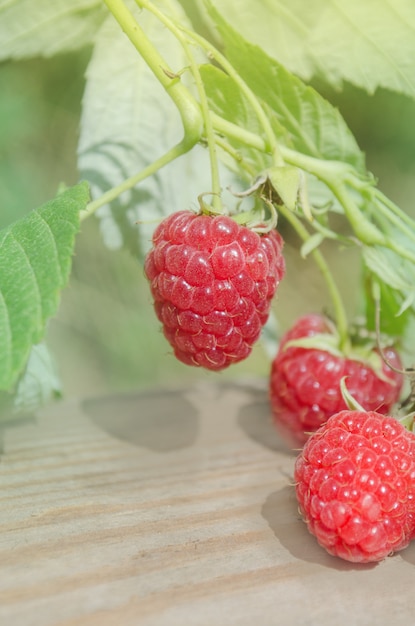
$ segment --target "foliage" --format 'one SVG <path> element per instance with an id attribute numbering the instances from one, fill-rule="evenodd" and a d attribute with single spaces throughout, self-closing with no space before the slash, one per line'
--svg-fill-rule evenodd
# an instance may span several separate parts
<path id="1" fill-rule="evenodd" d="M 24 371 L 21 376 L 14 392 L 0 392 L 0 425 L 4 422 L 17 418 L 23 418 L 32 414 L 38 407 L 48 403 L 52 400 L 60 398 L 62 394 L 62 390 L 55 363 L 47 347 L 44 343 L 40 343 L 32 347 L 32 349 Z"/>
<path id="2" fill-rule="evenodd" d="M 213 0 L 213 4 L 225 19 L 249 42 L 260 45 L 267 54 L 277 60 L 289 70 L 307 81 L 317 76 L 339 89 L 347 81 L 372 93 L 380 86 L 403 93 L 413 98 L 415 94 L 414 38 L 415 24 L 415 6 L 411 0 L 350 0 L 346 2 L 321 0 L 264 0 L 254 3 L 249 0 Z"/>

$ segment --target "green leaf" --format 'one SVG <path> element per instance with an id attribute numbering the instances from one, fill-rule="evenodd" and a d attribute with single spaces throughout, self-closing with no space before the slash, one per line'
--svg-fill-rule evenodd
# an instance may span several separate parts
<path id="1" fill-rule="evenodd" d="M 0 60 L 9 59 L 20 59 L 35 56 L 49 57 L 59 53 L 77 50 L 92 42 L 97 29 L 107 13 L 103 3 L 97 0 L 0 0 Z"/>
<path id="2" fill-rule="evenodd" d="M 323 234 L 318 232 L 309 237 L 304 243 L 301 247 L 300 253 L 302 258 L 305 258 L 313 251 L 323 242 L 325 238 Z"/>
<path id="3" fill-rule="evenodd" d="M 15 392 L 12 394 L 4 392 L 0 392 L 0 422 L 18 417 L 30 415 L 39 408 L 45 405 L 54 399 L 60 398 L 62 394 L 62 388 L 60 380 L 57 373 L 56 365 L 48 349 L 44 343 L 33 346 L 24 372 L 21 376 L 17 384 Z"/>
<path id="4" fill-rule="evenodd" d="M 221 14 L 247 40 L 262 47 L 265 52 L 290 70 L 306 80 L 318 76 L 336 88 L 340 88 L 345 80 L 372 93 L 380 86 L 415 97 L 415 3 L 411 0 L 349 0 L 345 2 L 334 0 L 263 0 L 256 2 L 249 0 L 211 0 Z"/>
<path id="5" fill-rule="evenodd" d="M 362 251 L 364 261 L 369 269 L 379 278 L 381 282 L 386 284 L 396 291 L 401 292 L 402 296 L 406 298 L 409 292 L 414 291 L 415 279 L 415 268 L 413 264 L 405 260 L 400 258 L 393 252 L 381 246 L 363 246 Z"/>
<path id="6" fill-rule="evenodd" d="M 404 313 L 410 312 L 411 307 L 414 307 L 415 299 L 415 290 L 413 290 L 413 291 L 409 293 L 405 299 L 403 301 L 398 312 L 397 312 L 396 316 L 403 316 Z"/>
<path id="7" fill-rule="evenodd" d="M 60 290 L 66 285 L 70 270 L 75 237 L 79 227 L 79 212 L 86 207 L 89 197 L 88 183 L 81 183 L 63 192 L 57 197 L 0 232 L 0 390 L 9 390 L 14 384 L 26 364 L 32 345 L 39 342 L 44 335 L 46 322 L 57 310 Z"/>
<path id="8" fill-rule="evenodd" d="M 270 121 L 278 125 L 276 133 L 281 126 L 287 131 L 278 139 L 284 144 L 287 133 L 290 139 L 288 146 L 299 152 L 319 159 L 336 160 L 351 164 L 360 172 L 365 173 L 364 156 L 338 110 L 322 97 L 312 88 L 306 85 L 277 62 L 270 57 L 260 48 L 248 42 L 222 18 L 218 12 L 212 8 L 210 12 L 218 28 L 224 43 L 227 57 L 253 92 L 267 104 L 275 119 Z"/>
<path id="9" fill-rule="evenodd" d="M 365 271 L 365 311 L 367 328 L 375 331 L 375 303 L 373 295 L 372 283 L 373 275 L 378 286 L 381 310 L 380 321 L 380 328 L 381 332 L 391 336 L 397 336 L 402 337 L 409 323 L 415 312 L 415 268 L 410 262 L 397 258 L 395 254 L 384 247 L 363 247 L 363 259 L 366 266 Z"/>
<path id="10" fill-rule="evenodd" d="M 410 317 L 414 313 L 409 309 L 401 310 L 403 302 L 401 296 L 387 284 L 379 284 L 380 290 L 380 332 L 390 336 L 402 337 L 410 321 Z M 376 313 L 375 302 L 373 298 L 372 290 L 368 288 L 365 293 L 365 313 L 366 321 L 365 325 L 368 331 L 376 331 Z"/>
<path id="11" fill-rule="evenodd" d="M 207 64 L 202 64 L 199 69 L 211 110 L 222 118 L 240 127 L 260 136 L 262 132 L 257 116 L 239 88 L 229 76 L 217 67 Z M 255 149 L 236 139 L 227 139 L 228 142 L 237 153 L 240 158 L 258 174 L 273 164 L 269 155 Z M 218 149 L 218 153 L 220 158 L 227 167 L 244 178 L 249 178 L 237 161 L 229 157 L 225 150 Z M 285 133 L 282 126 L 278 129 L 281 135 Z"/>
<path id="12" fill-rule="evenodd" d="M 78 158 L 79 168 L 83 177 L 91 182 L 93 197 L 97 196 L 148 166 L 180 141 L 183 135 L 182 124 L 179 114 L 171 100 L 113 18 L 109 16 L 98 33 L 92 58 L 87 70 L 87 82 L 83 102 Z M 125 247 L 141 259 L 148 248 L 155 225 L 164 216 L 178 210 L 198 207 L 196 198 L 200 193 L 211 191 L 210 170 L 207 151 L 201 146 L 197 146 L 189 153 L 185 154 L 108 205 L 97 211 L 105 244 L 112 249 Z M 141 12 L 136 8 L 132 13 L 172 70 L 178 72 L 189 65 L 182 48 L 177 41 L 150 12 Z M 186 81 L 188 76 L 183 75 L 181 80 Z"/>

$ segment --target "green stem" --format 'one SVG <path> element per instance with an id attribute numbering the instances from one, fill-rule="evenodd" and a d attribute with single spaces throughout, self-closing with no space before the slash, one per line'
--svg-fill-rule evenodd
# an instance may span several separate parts
<path id="1" fill-rule="evenodd" d="M 336 324 L 340 340 L 340 348 L 344 354 L 348 352 L 350 345 L 347 318 L 342 298 L 332 274 L 326 261 L 320 250 L 313 250 L 311 254 L 325 280 L 333 305 L 335 314 Z M 303 241 L 307 241 L 310 236 L 307 230 L 301 222 L 293 212 L 288 210 L 283 206 L 277 208 L 290 223 L 299 236 Z"/>
<path id="2" fill-rule="evenodd" d="M 216 144 L 216 143 L 208 105 L 206 96 L 201 96 L 201 107 L 205 122 L 205 128 L 208 147 L 211 172 L 212 190 L 212 205 L 216 212 L 222 213 L 223 211 L 221 196 L 222 191 L 220 181 Z"/>
<path id="3" fill-rule="evenodd" d="M 359 208 L 354 202 L 344 185 L 336 183 L 332 184 L 326 182 L 343 206 L 347 217 L 360 241 L 366 245 L 374 246 L 377 245 L 383 246 L 396 253 L 400 257 L 406 259 L 415 264 L 415 254 L 403 246 L 401 242 L 397 243 L 393 237 L 389 237 L 381 231 L 371 222 L 367 219 Z M 388 220 L 396 225 L 402 234 L 407 234 L 407 227 L 401 221 L 397 222 L 389 211 L 384 211 Z M 357 188 L 352 180 L 351 185 L 353 189 Z M 376 208 L 380 209 L 377 203 Z"/>
<path id="4" fill-rule="evenodd" d="M 411 228 L 411 233 L 415 232 L 415 221 L 406 213 L 402 210 L 394 203 L 381 192 L 377 187 L 370 191 L 372 191 L 373 196 L 378 199 L 381 204 L 389 209 L 392 213 L 398 217 L 404 222 Z"/>
<path id="5" fill-rule="evenodd" d="M 109 203 L 119 196 L 119 195 L 133 187 L 146 178 L 152 175 L 164 166 L 190 150 L 190 148 L 186 142 L 182 141 L 162 156 L 147 167 L 131 177 L 124 180 L 121 184 L 112 188 L 95 200 L 88 204 L 84 211 L 81 211 L 80 216 L 81 222 L 92 215 L 98 209 L 104 205 Z"/>
<path id="6" fill-rule="evenodd" d="M 263 138 L 233 123 L 226 120 L 215 113 L 212 112 L 211 115 L 213 126 L 217 133 L 222 134 L 243 144 L 251 147 L 265 153 L 270 150 Z"/>
<path id="7" fill-rule="evenodd" d="M 180 81 L 180 79 L 170 68 L 164 59 L 150 41 L 122 0 L 103 0 L 123 30 L 168 94 L 178 109 L 182 120 L 184 131 L 183 141 L 189 149 L 199 142 L 203 131 L 203 121 L 199 105 L 185 86 Z"/>
<path id="8" fill-rule="evenodd" d="M 327 185 L 343 207 L 346 216 L 360 242 L 366 245 L 388 245 L 386 236 L 371 222 L 367 219 L 349 194 L 345 186 L 342 182 L 329 180 L 325 181 Z"/>
<path id="9" fill-rule="evenodd" d="M 234 161 L 240 165 L 242 169 L 246 171 L 252 181 L 252 178 L 257 174 L 257 170 L 250 164 L 246 162 L 241 154 L 228 143 L 223 139 L 217 136 L 216 141 L 217 146 L 230 155 Z"/>
<path id="10" fill-rule="evenodd" d="M 285 147 L 281 146 L 281 151 L 287 163 L 297 166 L 314 175 L 327 185 L 343 207 L 346 216 L 360 242 L 368 246 L 380 245 L 389 249 L 415 264 L 415 254 L 385 235 L 371 222 L 365 216 L 353 200 L 346 187 L 347 184 L 356 191 L 362 192 L 362 185 L 359 181 L 352 167 L 345 163 L 334 161 L 323 161 L 297 152 Z M 391 203 L 384 200 L 379 191 L 373 195 L 381 200 L 387 211 L 383 210 L 383 214 L 393 223 L 397 226 L 402 233 L 408 234 L 405 224 L 400 220 L 395 219 L 391 213 Z M 413 227 L 414 223 L 407 216 L 404 221 Z M 394 214 L 402 218 L 396 206 Z M 363 184 L 367 187 L 367 181 Z M 378 202 L 375 207 L 379 208 Z"/>
<path id="11" fill-rule="evenodd" d="M 388 238 L 371 222 L 364 215 L 347 191 L 346 183 L 356 190 L 361 192 L 362 188 L 353 172 L 352 167 L 342 162 L 332 161 L 324 161 L 300 153 L 280 145 L 280 149 L 286 163 L 296 166 L 313 175 L 327 185 L 343 207 L 346 216 L 360 242 L 369 246 L 382 245 L 415 264 L 415 254 Z M 262 152 L 266 151 L 263 139 L 246 130 L 241 128 L 214 114 L 212 118 L 217 132 L 242 142 Z M 414 222 L 377 190 L 373 190 L 374 195 L 379 201 L 376 206 L 388 220 L 396 226 L 404 234 L 415 242 L 414 233 L 405 224 L 414 227 Z"/>
<path id="12" fill-rule="evenodd" d="M 356 177 L 352 166 L 338 161 L 325 161 L 299 153 L 287 148 L 283 148 L 282 151 L 286 162 L 296 166 L 308 172 L 324 182 L 343 207 L 345 215 L 353 229 L 359 241 L 366 245 L 381 245 L 393 249 L 393 242 L 390 242 L 384 234 L 370 221 L 366 217 L 352 198 L 346 187 L 346 183 L 356 190 L 358 186 Z"/>
<path id="13" fill-rule="evenodd" d="M 384 246 L 396 253 L 400 257 L 405 259 L 415 264 L 415 255 L 398 243 L 393 240 L 388 240 Z"/>
<path id="14" fill-rule="evenodd" d="M 342 180 L 345 176 L 346 172 L 354 172 L 354 167 L 344 162 L 332 160 L 330 161 L 324 160 L 301 153 L 282 145 L 280 147 L 285 161 L 290 164 L 295 165 L 323 180 L 327 178 L 335 179 L 335 177 Z"/>
<path id="15" fill-rule="evenodd" d="M 191 73 L 192 73 L 199 96 L 201 112 L 204 122 L 205 133 L 209 152 L 212 186 L 212 204 L 216 212 L 220 213 L 223 211 L 221 199 L 221 189 L 219 173 L 218 160 L 216 150 L 215 136 L 211 119 L 211 115 L 205 90 L 198 66 L 189 48 L 188 43 L 182 32 L 169 17 L 165 15 L 152 4 L 146 0 L 135 0 L 137 5 L 149 11 L 154 15 L 168 28 L 181 44 L 186 56 L 189 61 Z"/>
<path id="16" fill-rule="evenodd" d="M 377 200 L 376 207 L 382 214 L 386 216 L 388 220 L 396 226 L 410 239 L 415 242 L 415 223 L 410 216 L 400 209 L 377 189 L 371 190 L 371 195 Z"/>

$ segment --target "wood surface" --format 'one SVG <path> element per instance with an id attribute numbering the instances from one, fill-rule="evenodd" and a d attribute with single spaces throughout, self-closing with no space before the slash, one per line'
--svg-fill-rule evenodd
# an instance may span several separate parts
<path id="1" fill-rule="evenodd" d="M 222 382 L 215 376 L 189 390 L 158 390 L 54 405 L 35 419 L 5 429 L 0 464 L 0 625 L 5 626 L 119 626 L 334 625 L 413 624 L 415 617 L 415 545 L 375 566 L 355 566 L 325 554 L 299 518 L 292 483 L 295 454 L 284 445 L 271 425 L 264 381 Z"/>

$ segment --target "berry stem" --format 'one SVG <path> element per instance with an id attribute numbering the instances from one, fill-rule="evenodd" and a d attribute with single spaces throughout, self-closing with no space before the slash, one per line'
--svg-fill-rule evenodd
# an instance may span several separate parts
<path id="1" fill-rule="evenodd" d="M 414 263 L 415 257 L 411 252 L 397 247 L 394 241 L 390 240 L 373 224 L 366 219 L 362 212 L 349 195 L 346 183 L 353 189 L 368 197 L 368 201 L 376 204 L 377 211 L 384 216 L 388 222 L 396 227 L 411 240 L 415 242 L 415 223 L 413 219 L 399 208 L 378 189 L 371 186 L 367 180 L 360 181 L 352 168 L 346 164 L 334 161 L 330 162 L 303 155 L 284 146 L 279 147 L 286 163 L 293 165 L 315 176 L 328 186 L 344 208 L 346 216 L 353 227 L 359 241 L 367 245 L 383 245 L 402 255 Z M 212 120 L 216 131 L 229 138 L 234 139 L 263 153 L 267 151 L 266 143 L 261 137 L 228 121 L 213 113 Z M 234 151 L 234 158 L 237 162 L 241 160 Z M 369 191 L 364 194 L 369 185 Z M 227 151 L 231 153 L 228 147 Z"/>
<path id="2" fill-rule="evenodd" d="M 294 165 L 314 175 L 328 187 L 343 207 L 345 215 L 353 229 L 359 241 L 365 245 L 372 246 L 381 245 L 393 251 L 400 257 L 415 263 L 415 254 L 404 246 L 396 243 L 395 239 L 382 232 L 379 228 L 366 217 L 364 212 L 358 206 L 349 192 L 348 187 L 363 197 L 365 189 L 368 185 L 368 180 L 362 181 L 353 166 L 339 161 L 326 161 L 305 155 L 285 147 L 281 145 L 281 151 L 287 163 Z M 394 224 L 402 234 L 408 236 L 408 230 L 407 225 L 415 231 L 415 223 L 407 216 L 403 219 L 402 212 L 390 202 L 386 202 L 382 193 L 376 190 L 370 194 L 369 200 L 373 203 L 372 208 L 383 214 L 389 224 Z M 414 239 L 415 235 L 411 233 L 411 239 Z"/>
<path id="3" fill-rule="evenodd" d="M 180 43 L 189 62 L 192 75 L 196 86 L 200 101 L 200 108 L 204 123 L 204 128 L 209 154 L 211 171 L 212 189 L 212 204 L 216 213 L 222 213 L 221 189 L 215 137 L 208 101 L 198 66 L 188 44 L 187 38 L 171 19 L 164 14 L 151 3 L 146 0 L 134 0 L 138 6 L 151 12 L 160 22 L 164 24 L 177 39 Z"/>
<path id="4" fill-rule="evenodd" d="M 344 304 L 339 290 L 327 263 L 323 255 L 320 250 L 316 249 L 310 253 L 317 265 L 326 283 L 333 305 L 337 329 L 339 336 L 339 346 L 342 352 L 347 354 L 350 347 L 350 341 L 348 331 L 348 324 Z M 299 236 L 303 241 L 307 241 L 311 237 L 303 224 L 293 212 L 288 210 L 283 206 L 279 206 L 278 209 L 290 223 Z"/>
<path id="5" fill-rule="evenodd" d="M 85 210 L 80 212 L 80 220 L 82 221 L 86 219 L 96 212 L 102 206 L 111 202 L 121 194 L 130 189 L 146 178 L 152 175 L 166 165 L 190 150 L 186 141 L 182 141 L 147 167 L 131 177 L 126 179 L 120 184 L 110 189 L 95 200 L 91 202 L 86 206 Z"/>
<path id="6" fill-rule="evenodd" d="M 347 218 L 360 242 L 366 245 L 373 246 L 383 246 L 394 252 L 399 256 L 408 260 L 412 263 L 415 263 L 415 254 L 411 251 L 407 249 L 400 243 L 396 243 L 395 239 L 382 232 L 371 222 L 367 219 L 361 209 L 357 206 L 352 197 L 348 192 L 344 184 L 334 183 L 329 180 L 325 182 L 343 206 Z M 407 226 L 397 219 L 384 205 L 382 213 L 387 216 L 387 220 L 398 226 L 401 233 L 406 234 L 407 230 Z M 376 203 L 375 209 L 379 210 L 379 203 Z M 353 183 L 351 188 L 356 188 Z"/>
<path id="7" fill-rule="evenodd" d="M 243 158 L 240 152 L 235 149 L 225 140 L 219 137 L 216 137 L 216 145 L 220 148 L 225 152 L 230 155 L 235 162 L 242 165 L 243 169 L 250 173 L 250 177 L 251 179 L 255 176 L 256 172 L 254 168 L 246 163 Z"/>
<path id="8" fill-rule="evenodd" d="M 346 216 L 360 242 L 369 245 L 385 245 L 386 242 L 383 234 L 373 223 L 368 220 L 349 194 L 345 184 L 347 179 L 350 185 L 352 179 L 350 173 L 356 177 L 354 169 L 351 165 L 337 161 L 326 161 L 305 155 L 285 147 L 283 151 L 285 159 L 289 164 L 294 165 L 308 172 L 326 184 L 343 207 Z"/>
<path id="9" fill-rule="evenodd" d="M 402 222 L 406 224 L 410 228 L 405 231 L 408 237 L 415 241 L 415 222 L 408 214 L 403 211 L 393 202 L 388 198 L 377 188 L 371 189 L 371 194 L 378 202 L 378 206 L 382 207 L 386 207 L 393 215 L 397 218 L 399 218 L 400 222 L 394 221 L 396 225 L 402 224 Z"/>
<path id="10" fill-rule="evenodd" d="M 181 82 L 179 77 L 171 70 L 164 59 L 150 41 L 122 0 L 103 0 L 108 8 L 132 43 L 166 91 L 178 109 L 183 123 L 184 135 L 182 142 L 189 150 L 200 141 L 203 130 L 203 119 L 199 105 L 190 92 Z"/>
<path id="11" fill-rule="evenodd" d="M 263 153 L 269 152 L 269 147 L 263 138 L 221 117 L 213 111 L 211 115 L 214 128 L 218 133 L 234 139 L 243 144 L 254 148 Z"/>

